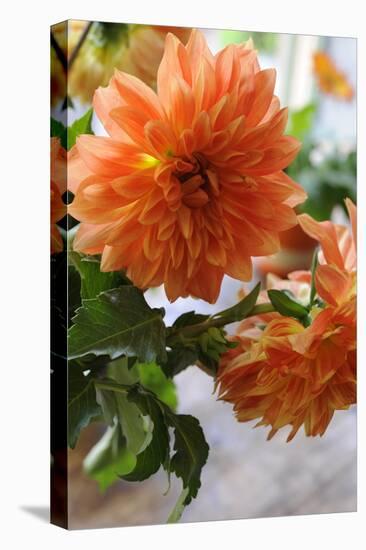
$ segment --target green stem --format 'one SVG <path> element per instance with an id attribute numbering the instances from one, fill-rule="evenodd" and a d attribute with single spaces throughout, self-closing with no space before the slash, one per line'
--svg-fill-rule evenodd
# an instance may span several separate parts
<path id="1" fill-rule="evenodd" d="M 173 344 L 182 337 L 187 338 L 198 336 L 212 327 L 220 328 L 233 322 L 229 317 L 216 317 L 214 316 L 209 318 L 204 322 L 193 325 L 189 325 L 179 329 L 173 330 L 167 339 L 167 345 Z M 270 303 L 256 305 L 245 318 L 276 311 L 271 303 Z"/>
<path id="2" fill-rule="evenodd" d="M 94 379 L 94 383 L 96 387 L 97 388 L 121 393 L 125 393 L 129 391 L 131 389 L 131 385 L 122 384 L 116 383 L 112 381 L 108 381 L 96 379 Z"/>

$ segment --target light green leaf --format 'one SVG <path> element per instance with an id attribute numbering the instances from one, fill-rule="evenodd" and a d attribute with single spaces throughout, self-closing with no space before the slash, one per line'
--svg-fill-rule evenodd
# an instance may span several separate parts
<path id="1" fill-rule="evenodd" d="M 140 409 L 133 403 L 128 400 L 126 395 L 120 393 L 118 394 L 114 394 L 116 402 L 116 410 L 118 419 L 123 435 L 126 439 L 127 449 L 136 455 L 143 450 L 144 447 L 151 441 L 151 437 L 148 436 L 149 432 L 145 430 L 144 418 L 142 417 Z"/>
<path id="2" fill-rule="evenodd" d="M 141 481 L 151 476 L 163 465 L 167 463 L 167 459 L 169 455 L 169 437 L 168 428 L 166 424 L 162 409 L 158 402 L 152 394 L 139 391 L 136 387 L 128 393 L 128 398 L 131 402 L 136 404 L 144 414 L 149 416 L 153 424 L 152 440 L 145 450 L 137 456 L 137 461 L 136 466 L 132 472 L 125 476 L 123 476 L 126 481 Z"/>
<path id="3" fill-rule="evenodd" d="M 85 472 L 93 479 L 97 481 L 101 491 L 104 491 L 122 476 L 127 474 L 133 470 L 136 464 L 136 457 L 132 452 L 127 449 L 125 440 L 122 435 L 118 423 L 111 427 L 109 427 L 96 445 L 91 450 L 85 459 L 83 464 Z"/>
<path id="4" fill-rule="evenodd" d="M 74 123 L 68 128 L 67 133 L 67 149 L 69 150 L 76 143 L 76 139 L 79 135 L 84 134 L 94 134 L 91 125 L 93 114 L 93 110 L 91 107 L 82 117 L 74 121 Z"/>
<path id="5" fill-rule="evenodd" d="M 108 355 L 112 359 L 125 355 L 131 357 L 137 357 L 140 362 L 152 362 L 158 358 L 165 359 L 165 326 L 162 319 L 161 311 L 149 307 L 140 291 L 134 287 L 125 285 L 119 288 L 106 291 L 99 294 L 97 298 L 83 300 L 83 306 L 79 308 L 73 320 L 74 324 L 69 331 L 69 358 L 81 357 L 91 353 L 95 355 Z"/>
<path id="6" fill-rule="evenodd" d="M 173 381 L 167 377 L 159 366 L 154 363 L 140 363 L 133 368 L 138 370 L 138 376 L 142 386 L 154 393 L 158 398 L 161 401 L 167 405 L 173 410 L 175 410 L 178 402 L 176 390 L 176 387 Z"/>
<path id="7" fill-rule="evenodd" d="M 290 113 L 288 128 L 288 133 L 301 141 L 307 136 L 310 131 L 312 127 L 314 118 L 316 111 L 316 104 L 310 103 L 301 109 Z"/>

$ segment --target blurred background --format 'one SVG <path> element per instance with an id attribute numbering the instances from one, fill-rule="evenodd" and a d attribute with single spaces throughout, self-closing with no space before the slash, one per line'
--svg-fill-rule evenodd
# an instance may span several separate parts
<path id="1" fill-rule="evenodd" d="M 199 419 L 206 435 L 211 451 L 202 475 L 202 486 L 197 499 L 184 511 L 182 522 L 352 511 L 356 510 L 356 410 L 337 412 L 324 438 L 310 439 L 299 433 L 291 443 L 286 443 L 286 430 L 267 443 L 265 428 L 252 429 L 251 424 L 240 424 L 235 421 L 230 405 L 218 402 L 213 392 L 213 380 L 195 367 L 191 367 L 176 377 L 179 412 L 192 414 Z M 341 223 L 348 223 L 342 200 L 348 196 L 356 201 L 356 39 L 346 38 L 202 29 L 214 54 L 229 43 L 239 43 L 251 38 L 258 52 L 261 68 L 275 67 L 277 71 L 276 93 L 284 106 L 289 106 L 288 132 L 302 141 L 304 147 L 288 170 L 289 175 L 305 187 L 309 197 L 301 209 L 319 220 L 331 218 Z M 142 483 L 119 482 L 101 494 L 96 483 L 83 473 L 82 460 L 104 430 L 101 425 L 92 425 L 83 434 L 75 450 L 69 452 L 69 515 L 71 528 L 81 528 L 164 523 L 180 492 L 180 483 L 173 479 L 168 495 L 163 495 L 169 484 L 163 472 Z M 149 28 L 144 26 L 109 24 L 107 39 L 96 26 L 80 46 L 80 40 L 88 22 L 70 22 L 77 25 L 78 35 L 68 47 L 68 58 L 78 48 L 78 66 L 75 61 L 72 70 L 81 72 L 78 90 L 77 77 L 70 74 L 70 84 L 75 83 L 75 93 L 68 98 L 61 98 L 53 104 L 52 115 L 61 120 L 66 110 L 69 124 L 90 109 L 92 94 L 81 93 L 89 75 L 94 74 L 88 88 L 107 84 L 111 74 L 98 74 L 99 66 L 113 65 L 136 74 L 137 66 L 141 73 L 139 78 L 149 79 L 142 44 L 163 48 L 164 27 Z M 290 271 L 309 267 L 315 243 L 297 228 L 282 235 L 282 252 L 272 257 L 255 259 L 255 283 L 270 271 L 284 276 Z M 199 300 L 181 299 L 170 305 L 161 288 L 149 290 L 145 296 L 152 306 L 166 308 L 166 324 L 170 324 L 186 310 L 208 313 L 235 304 L 241 283 L 225 277 L 218 303 L 213 306 Z M 114 44 L 113 55 L 108 53 L 108 43 L 129 30 L 133 26 L 135 34 L 120 41 L 120 50 Z M 103 130 L 94 114 L 93 127 L 95 133 L 102 134 Z M 174 29 L 185 40 L 188 30 Z M 133 57 L 129 50 L 135 48 Z"/>

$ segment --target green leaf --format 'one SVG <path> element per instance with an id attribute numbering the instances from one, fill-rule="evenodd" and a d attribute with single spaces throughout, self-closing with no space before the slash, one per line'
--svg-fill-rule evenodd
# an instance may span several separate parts
<path id="1" fill-rule="evenodd" d="M 70 365 L 68 371 L 69 394 L 68 397 L 68 443 L 71 448 L 74 448 L 78 439 L 81 429 L 87 426 L 93 419 L 101 414 L 101 409 L 96 400 L 96 393 L 92 377 L 84 376 L 82 372 L 76 368 L 74 368 Z"/>
<path id="2" fill-rule="evenodd" d="M 227 323 L 239 321 L 243 319 L 248 316 L 256 304 L 260 289 L 260 283 L 258 283 L 246 297 L 239 302 L 233 306 L 216 314 L 214 318 L 218 317 L 227 319 Z"/>
<path id="3" fill-rule="evenodd" d="M 197 419 L 189 415 L 176 415 L 166 409 L 166 417 L 169 424 L 174 430 L 175 441 L 174 446 L 175 453 L 172 457 L 170 463 L 170 470 L 182 479 L 184 489 L 189 489 L 184 501 L 184 505 L 189 504 L 192 499 L 196 497 L 201 484 L 200 478 L 202 469 L 208 459 L 209 448 L 204 436 L 202 429 Z"/>
<path id="4" fill-rule="evenodd" d="M 310 103 L 301 109 L 290 113 L 289 122 L 288 133 L 293 136 L 302 141 L 312 128 L 314 118 L 316 111 L 316 104 Z"/>
<path id="5" fill-rule="evenodd" d="M 97 481 L 102 492 L 106 491 L 105 490 L 122 476 L 127 474 L 133 470 L 136 464 L 136 456 L 127 449 L 125 440 L 117 423 L 113 427 L 109 427 L 103 436 L 99 441 L 91 450 L 85 459 L 83 464 L 85 472 L 93 479 Z"/>
<path id="6" fill-rule="evenodd" d="M 145 392 L 143 393 L 135 388 L 128 393 L 128 399 L 135 404 L 142 410 L 143 414 L 149 416 L 153 424 L 153 432 L 151 441 L 144 451 L 137 456 L 136 466 L 132 472 L 122 478 L 128 481 L 141 481 L 149 477 L 159 470 L 160 466 L 165 464 L 169 455 L 169 433 L 161 407 L 153 395 Z"/>
<path id="7" fill-rule="evenodd" d="M 173 324 L 173 327 L 178 328 L 183 328 L 181 327 L 197 324 L 203 322 L 209 318 L 209 315 L 202 314 L 198 314 L 193 311 L 190 311 L 183 314 L 179 317 L 177 318 Z"/>
<path id="8" fill-rule="evenodd" d="M 164 361 L 166 357 L 165 344 L 165 326 L 162 319 L 161 311 L 149 307 L 140 291 L 134 287 L 126 285 L 119 288 L 106 291 L 99 294 L 96 298 L 83 300 L 83 305 L 77 311 L 73 320 L 74 324 L 69 330 L 69 358 L 76 358 L 92 353 L 97 356 L 102 355 L 108 355 L 112 359 L 125 355 L 129 357 L 137 357 L 140 362 L 152 362 L 160 358 Z"/>
<path id="9" fill-rule="evenodd" d="M 134 369 L 137 369 L 139 379 L 143 387 L 154 393 L 158 398 L 162 402 L 169 406 L 172 410 L 176 409 L 178 402 L 176 390 L 176 387 L 173 381 L 166 376 L 161 368 L 156 363 L 144 363 L 142 364 L 136 364 Z"/>
<path id="10" fill-rule="evenodd" d="M 131 282 L 126 278 L 122 272 L 104 272 L 100 271 L 100 260 L 94 256 L 84 256 L 74 251 L 69 251 L 69 266 L 77 270 L 81 280 L 81 298 L 86 299 L 96 298 L 101 292 L 118 287 L 122 285 L 131 284 Z"/>
<path id="11" fill-rule="evenodd" d="M 311 273 L 312 274 L 311 281 L 311 287 L 309 304 L 309 308 L 311 308 L 314 302 L 314 301 L 316 294 L 315 278 L 317 266 L 318 266 L 318 248 L 316 248 L 314 252 L 312 260 Z"/>
<path id="12" fill-rule="evenodd" d="M 94 134 L 91 125 L 93 114 L 93 110 L 91 107 L 82 117 L 77 120 L 75 120 L 73 124 L 68 128 L 67 135 L 67 148 L 68 150 L 75 145 L 77 137 L 82 134 Z"/>
<path id="13" fill-rule="evenodd" d="M 128 400 L 126 395 L 119 393 L 118 394 L 114 393 L 116 405 L 116 410 L 117 416 L 123 435 L 126 439 L 126 444 L 129 451 L 136 455 L 141 452 L 148 442 L 149 443 L 151 439 L 147 434 L 151 434 L 151 430 L 145 430 L 145 424 L 139 408 L 133 403 Z"/>
<path id="14" fill-rule="evenodd" d="M 302 319 L 308 315 L 308 311 L 306 307 L 302 305 L 290 297 L 286 291 L 276 290 L 272 289 L 267 291 L 268 296 L 273 306 L 281 315 L 286 316 L 294 317 L 298 319 Z"/>
<path id="15" fill-rule="evenodd" d="M 144 418 L 149 418 L 153 427 L 151 439 L 137 456 L 134 469 L 121 476 L 128 481 L 140 481 L 149 477 L 162 466 L 169 472 L 173 472 L 182 479 L 183 487 L 186 491 L 183 502 L 178 507 L 181 514 L 183 505 L 187 505 L 195 497 L 201 484 L 200 479 L 202 469 L 207 460 L 209 449 L 202 430 L 197 419 L 189 415 L 176 414 L 152 393 L 144 388 L 139 384 L 130 387 L 107 380 L 99 380 L 97 384 L 99 389 L 102 393 L 115 392 L 119 397 L 127 392 L 127 398 L 130 404 L 137 407 Z M 170 447 L 168 426 L 173 428 L 174 438 L 174 454 L 170 459 Z M 117 418 L 119 423 L 123 420 Z M 178 515 L 178 510 L 173 515 Z"/>
<path id="16" fill-rule="evenodd" d="M 67 149 L 67 129 L 62 122 L 58 121 L 51 117 L 51 124 L 50 131 L 51 137 L 56 137 L 60 138 L 60 140 L 61 144 L 64 149 Z"/>
<path id="17" fill-rule="evenodd" d="M 173 348 L 167 352 L 167 358 L 166 362 L 162 364 L 162 369 L 166 376 L 171 378 L 175 376 L 188 367 L 195 364 L 198 358 L 198 352 L 195 346 L 193 347 L 178 345 Z"/>

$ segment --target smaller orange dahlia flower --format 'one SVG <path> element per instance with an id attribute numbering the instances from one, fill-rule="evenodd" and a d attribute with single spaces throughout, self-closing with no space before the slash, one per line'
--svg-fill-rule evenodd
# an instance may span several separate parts
<path id="1" fill-rule="evenodd" d="M 287 441 L 292 439 L 303 424 L 307 436 L 323 435 L 336 410 L 347 409 L 356 402 L 356 285 L 355 206 L 348 200 L 347 205 L 351 214 L 353 234 L 345 227 L 326 222 L 319 223 L 305 215 L 300 216 L 300 222 L 304 230 L 321 243 L 320 264 L 317 269 L 315 280 L 318 302 L 310 312 L 312 323 L 306 329 L 298 320 L 282 316 L 275 312 L 244 319 L 234 339 L 239 345 L 230 350 L 222 357 L 217 380 L 220 398 L 233 404 L 237 419 L 242 422 L 259 419 L 258 425 L 271 426 L 269 439 L 281 428 L 287 425 L 292 427 Z M 299 301 L 307 302 L 310 291 L 311 273 L 294 273 L 288 281 L 271 280 L 275 288 L 291 290 Z"/>
<path id="2" fill-rule="evenodd" d="M 314 67 L 314 73 L 317 79 L 320 90 L 324 93 L 332 95 L 337 98 L 349 101 L 353 99 L 354 93 L 353 88 L 347 79 L 346 75 L 337 68 L 331 58 L 325 52 L 319 51 L 314 53 L 313 57 Z"/>
<path id="3" fill-rule="evenodd" d="M 94 107 L 109 137 L 80 136 L 70 156 L 69 185 L 75 196 L 69 212 L 82 223 L 74 241 L 75 249 L 88 254 L 102 253 L 101 270 L 106 271 L 126 269 L 128 277 L 141 289 L 163 284 L 170 301 L 190 295 L 216 302 L 224 273 L 246 282 L 252 275 L 252 257 L 275 253 L 280 248 L 279 233 L 298 223 L 293 207 L 306 198 L 305 191 L 282 171 L 296 155 L 300 146 L 294 138 L 283 135 L 287 119 L 287 109 L 280 109 L 278 97 L 274 96 L 275 70 L 260 70 L 252 44 L 230 45 L 214 56 L 209 50 L 204 37 L 199 31 L 193 31 L 185 47 L 174 34 L 167 34 L 164 56 L 158 70 L 157 93 L 130 75 L 117 71 L 107 88 L 98 89 L 94 98 Z"/>
<path id="4" fill-rule="evenodd" d="M 66 214 L 66 206 L 62 199 L 62 195 L 66 190 L 66 152 L 61 145 L 59 139 L 54 136 L 51 140 L 51 157 L 50 161 L 51 167 L 51 190 L 50 194 L 51 206 L 51 254 L 61 252 L 63 249 L 63 243 L 62 238 L 56 223 L 60 221 Z"/>

